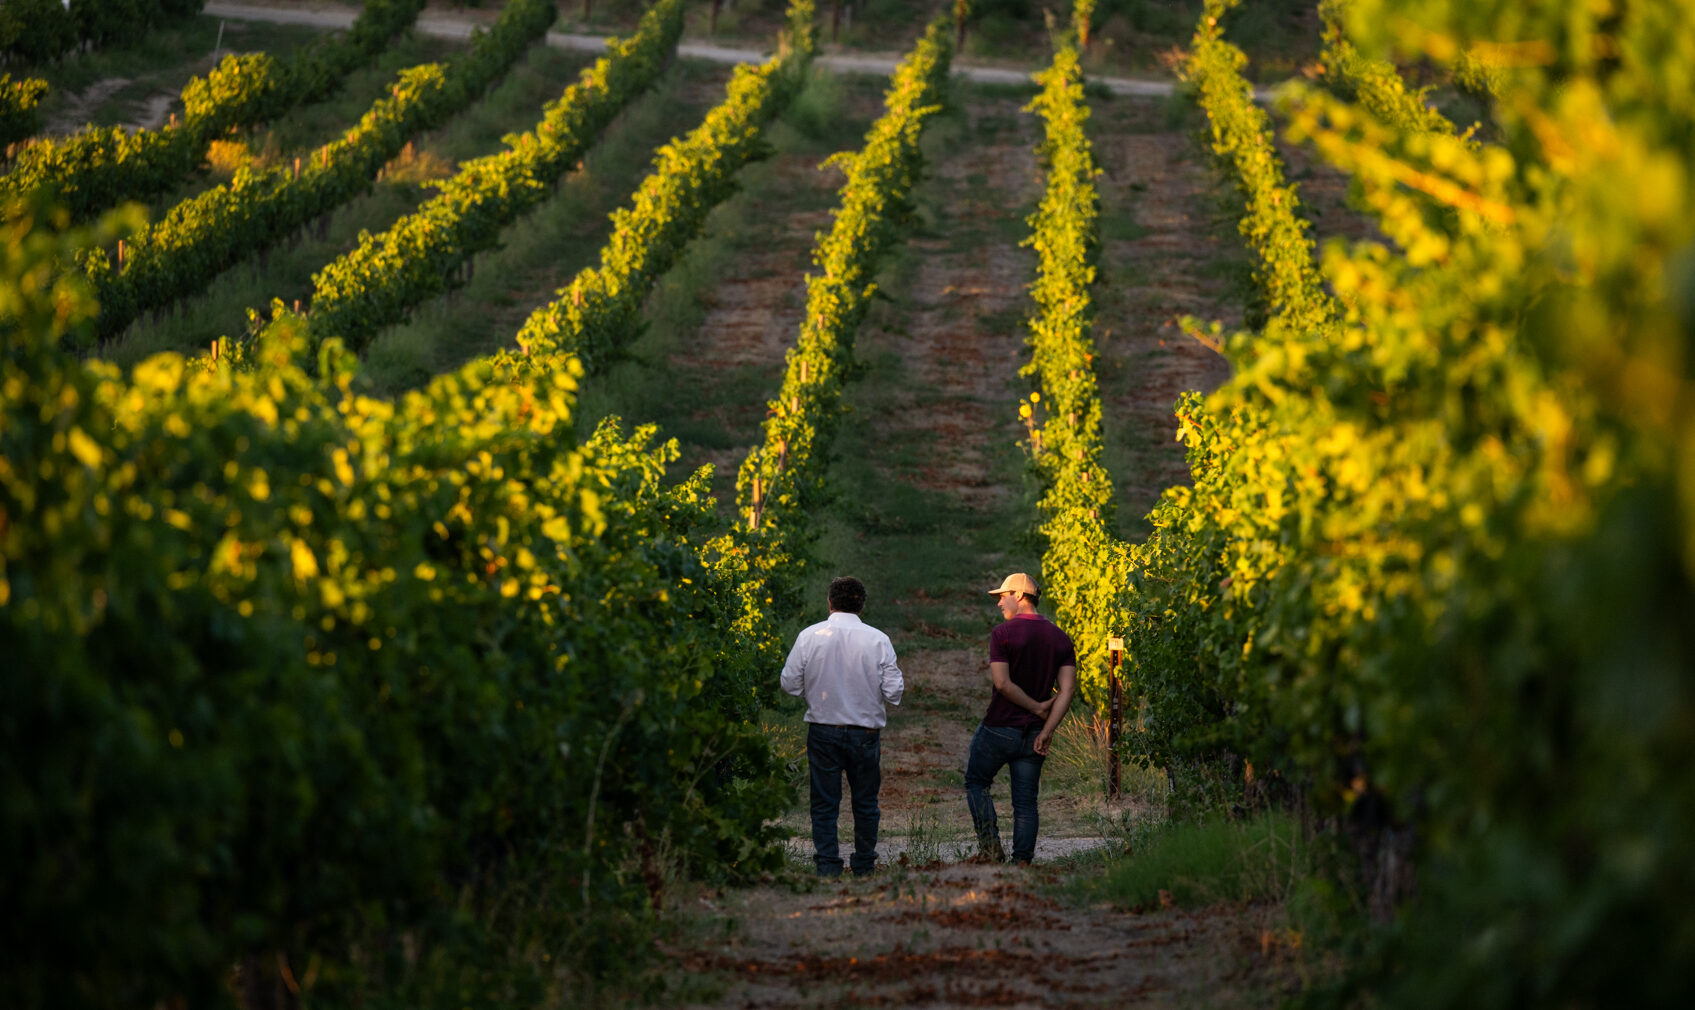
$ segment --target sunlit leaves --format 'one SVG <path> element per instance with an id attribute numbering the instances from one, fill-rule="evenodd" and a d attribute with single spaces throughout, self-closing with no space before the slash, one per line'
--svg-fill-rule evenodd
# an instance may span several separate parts
<path id="1" fill-rule="evenodd" d="M 1341 16 L 1360 53 L 1332 49 L 1329 58 L 1488 63 L 1499 147 L 1463 140 L 1417 108 L 1387 62 L 1338 66 L 1354 83 L 1357 105 L 1296 86 L 1285 95 L 1290 135 L 1349 173 L 1387 243 L 1334 244 L 1323 253 L 1322 304 L 1288 296 L 1282 267 L 1318 276 L 1293 227 L 1263 221 L 1275 152 L 1243 157 L 1256 132 L 1215 34 L 1228 3 L 1209 3 L 1190 66 L 1215 134 L 1249 198 L 1244 232 L 1259 255 L 1272 314 L 1262 332 L 1232 344 L 1238 375 L 1206 402 L 1181 407 L 1196 487 L 1169 493 L 1151 518 L 1156 534 L 1136 549 L 1133 606 L 1152 742 L 1169 754 L 1223 747 L 1277 771 L 1325 809 L 1375 811 L 1418 837 L 1431 891 L 1407 917 L 1420 923 L 1386 987 L 1391 1005 L 1521 1005 L 1553 1001 L 1653 1003 L 1687 991 L 1677 931 L 1688 867 L 1661 854 L 1687 848 L 1695 834 L 1686 770 L 1695 708 L 1689 688 L 1693 509 L 1677 485 L 1693 457 L 1684 258 L 1694 237 L 1689 95 L 1667 93 L 1695 67 L 1687 33 L 1670 29 L 1678 5 L 1454 4 L 1441 0 L 1353 0 Z M 1446 928 L 1472 922 L 1482 940 L 1457 961 Z M 1635 856 L 1626 863 L 1590 858 L 1628 838 Z M 1623 731 L 1609 712 L 1651 695 Z M 1558 950 L 1524 921 L 1561 924 Z"/>
<path id="2" fill-rule="evenodd" d="M 27 77 L 15 80 L 8 73 L 0 76 L 0 146 L 6 146 L 30 137 L 42 127 L 39 104 L 50 88 L 45 80 Z"/>
<path id="3" fill-rule="evenodd" d="M 1086 699 L 1099 706 L 1105 704 L 1107 640 L 1124 633 L 1125 546 L 1112 536 L 1113 484 L 1102 462 L 1101 400 L 1093 366 L 1094 346 L 1091 336 L 1098 236 L 1097 170 L 1084 126 L 1088 114 L 1077 50 L 1068 44 L 1057 51 L 1051 66 L 1035 76 L 1043 90 L 1030 106 L 1044 118 L 1047 179 L 1042 201 L 1029 222 L 1033 232 L 1024 243 L 1037 250 L 1037 277 L 1031 289 L 1037 312 L 1029 324 L 1030 362 L 1020 372 L 1035 377 L 1039 387 L 1018 410 L 1029 436 L 1025 446 L 1041 482 L 1041 530 L 1047 543 L 1042 562 L 1045 601 L 1079 648 L 1079 683 Z"/>

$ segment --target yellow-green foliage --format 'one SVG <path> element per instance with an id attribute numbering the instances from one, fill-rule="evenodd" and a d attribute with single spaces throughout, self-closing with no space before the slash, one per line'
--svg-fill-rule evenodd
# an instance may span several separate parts
<path id="1" fill-rule="evenodd" d="M 1283 169 L 1272 142 L 1272 127 L 1266 112 L 1253 102 L 1252 87 L 1240 73 L 1247 60 L 1239 48 L 1223 40 L 1222 18 L 1239 0 L 1207 0 L 1183 70 L 1206 112 L 1215 153 L 1226 164 L 1247 206 L 1239 227 L 1258 260 L 1255 275 L 1269 314 L 1297 320 L 1302 327 L 1320 326 L 1335 314 L 1314 264 L 1310 225 L 1298 214 L 1295 187 L 1284 180 Z"/>
<path id="2" fill-rule="evenodd" d="M 96 286 L 100 309 L 96 333 L 102 341 L 117 336 L 142 313 L 204 290 L 222 271 L 258 253 L 357 196 L 368 192 L 379 171 L 417 134 L 440 124 L 472 104 L 538 40 L 558 15 L 552 0 L 513 0 L 489 29 L 478 34 L 470 50 L 446 65 L 425 64 L 402 71 L 387 96 L 378 100 L 357 124 L 304 159 L 298 171 L 280 167 L 263 172 L 242 167 L 231 182 L 213 187 L 174 206 L 163 219 L 130 236 L 121 269 L 103 249 L 82 250 L 78 258 Z"/>
<path id="3" fill-rule="evenodd" d="M 1136 552 L 1132 599 L 1136 671 L 1148 693 L 1149 744 L 1169 756 L 1227 747 L 1304 790 L 1320 809 L 1414 832 L 1424 875 L 1399 937 L 1378 966 L 1379 1002 L 1400 1006 L 1679 1005 L 1690 997 L 1686 896 L 1695 885 L 1687 853 L 1695 843 L 1695 621 L 1695 394 L 1688 335 L 1695 323 L 1695 151 L 1695 50 L 1678 3 L 1612 8 L 1500 1 L 1354 0 L 1341 23 L 1364 59 L 1451 62 L 1469 50 L 1517 61 L 1499 83 L 1500 147 L 1477 147 L 1451 133 L 1391 120 L 1307 86 L 1290 93 L 1289 134 L 1350 175 L 1387 241 L 1326 249 L 1320 291 L 1292 229 L 1261 273 L 1274 312 L 1263 333 L 1231 343 L 1237 375 L 1208 400 L 1181 408 L 1196 487 L 1169 492 L 1152 517 L 1157 533 Z M 1227 5 L 1208 3 L 1190 70 L 1221 141 L 1244 126 L 1245 86 L 1222 79 L 1217 20 Z M 1277 194 L 1248 176 L 1269 177 L 1269 155 L 1235 159 L 1247 191 Z M 1245 227 L 1257 250 L 1275 231 Z"/>
<path id="4" fill-rule="evenodd" d="M 1431 131 L 1450 134 L 1455 128 L 1439 111 L 1427 104 L 1426 97 L 1431 87 L 1410 90 L 1392 62 L 1363 58 L 1348 39 L 1339 21 L 1349 0 L 1323 0 L 1319 7 L 1324 19 L 1324 47 L 1321 57 L 1323 79 L 1334 92 L 1359 105 L 1380 120 L 1405 132 Z"/>
<path id="5" fill-rule="evenodd" d="M 156 356 L 128 373 L 78 360 L 61 345 L 93 316 L 85 280 L 52 265 L 92 235 L 59 236 L 24 213 L 7 220 L 0 313 L 7 320 L 0 386 L 0 641 L 5 648 L 0 893 L 12 910 L 0 983 L 20 1008 L 217 1003 L 231 964 L 247 956 L 345 963 L 347 928 L 428 929 L 451 913 L 460 883 L 539 863 L 572 887 L 549 898 L 583 910 L 613 904 L 639 912 L 649 900 L 638 873 L 661 853 L 742 873 L 772 865 L 770 820 L 785 791 L 758 733 L 710 704 L 719 678 L 739 675 L 717 615 L 732 587 L 700 563 L 701 538 L 716 522 L 699 478 L 671 489 L 660 482 L 676 447 L 654 445 L 651 431 L 576 439 L 570 417 L 581 366 L 560 354 L 543 363 L 507 354 L 471 364 L 393 402 L 361 395 L 356 360 L 332 339 L 310 359 L 303 321 L 285 312 L 233 361 Z"/>
<path id="6" fill-rule="evenodd" d="M 8 146 L 32 136 L 42 128 L 38 106 L 49 90 L 47 82 L 41 79 L 27 78 L 16 80 L 9 74 L 0 75 L 0 147 Z"/>
<path id="7" fill-rule="evenodd" d="M 1088 115 L 1077 49 L 1067 45 L 1056 52 L 1052 66 L 1035 76 L 1044 89 L 1031 106 L 1043 116 L 1046 134 L 1041 150 L 1048 167 L 1044 196 L 1030 223 L 1033 232 L 1026 242 L 1038 252 L 1037 278 L 1030 291 L 1038 312 L 1030 321 L 1031 361 L 1020 374 L 1036 377 L 1038 388 L 1019 408 L 1030 434 L 1026 446 L 1043 487 L 1039 504 L 1046 547 L 1042 562 L 1044 593 L 1057 623 L 1069 633 L 1078 647 L 1080 683 L 1086 699 L 1104 705 L 1108 637 L 1121 634 L 1125 546 L 1109 533 L 1114 508 L 1113 483 L 1102 462 L 1101 401 L 1093 367 L 1094 345 L 1090 334 L 1094 310 L 1090 288 L 1095 279 L 1098 238 L 1097 168 L 1083 127 Z"/>
<path id="8" fill-rule="evenodd" d="M 1072 27 L 1079 46 L 1087 46 L 1090 36 L 1096 0 L 1076 0 L 1073 10 Z"/>

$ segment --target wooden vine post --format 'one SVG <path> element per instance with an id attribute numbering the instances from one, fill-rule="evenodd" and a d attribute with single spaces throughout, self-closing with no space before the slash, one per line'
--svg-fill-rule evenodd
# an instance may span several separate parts
<path id="1" fill-rule="evenodd" d="M 1120 761 L 1119 748 L 1122 732 L 1123 703 L 1122 698 L 1122 687 L 1118 672 L 1124 646 L 1123 637 L 1110 637 L 1108 644 L 1110 663 L 1109 682 L 1110 700 L 1108 734 L 1109 766 L 1109 798 L 1116 800 L 1121 794 Z"/>

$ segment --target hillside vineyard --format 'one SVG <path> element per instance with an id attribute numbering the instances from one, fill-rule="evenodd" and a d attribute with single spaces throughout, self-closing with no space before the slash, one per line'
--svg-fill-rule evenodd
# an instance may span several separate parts
<path id="1" fill-rule="evenodd" d="M 313 44 L 199 62 L 165 126 L 42 133 L 78 69 L 202 5 L 138 0 L 119 10 L 0 14 L 0 199 L 6 204 L 0 358 L 0 900 L 0 990 L 15 1007 L 564 1006 L 589 998 L 687 1001 L 664 952 L 717 889 L 798 879 L 784 846 L 802 758 L 785 755 L 776 671 L 830 581 L 881 524 L 923 564 L 981 547 L 976 532 L 926 526 L 850 468 L 881 421 L 857 403 L 868 379 L 923 392 L 931 378 L 859 339 L 910 340 L 950 201 L 1010 173 L 1035 193 L 998 237 L 1029 295 L 1006 321 L 948 285 L 966 340 L 1004 324 L 1026 351 L 992 358 L 984 443 L 1003 453 L 959 480 L 1019 516 L 961 570 L 1039 562 L 1042 608 L 1077 644 L 1081 724 L 1107 709 L 1110 676 L 1123 681 L 1128 727 L 1106 760 L 1141 766 L 1152 791 L 1116 808 L 1114 859 L 1137 861 L 1171 825 L 1287 817 L 1316 856 L 1277 905 L 1296 965 L 1271 986 L 1351 1007 L 1687 1005 L 1695 815 L 1695 50 L 1681 3 L 1324 0 L 1309 12 L 1252 0 L 1151 5 L 1086 1 L 1043 21 L 1006 3 L 936 3 L 920 17 L 804 1 L 490 4 L 440 62 L 378 61 L 431 17 L 420 0 L 371 0 Z M 1151 259 L 1103 260 L 1141 235 L 1102 209 L 1147 198 L 1105 103 L 1152 102 L 1191 135 L 1213 188 L 1183 218 L 1198 248 L 1223 212 L 1230 256 L 1174 305 L 1241 304 L 1240 318 L 1174 311 L 1162 338 L 1228 363 L 1228 379 L 1158 404 L 1158 431 L 1129 431 L 1121 341 L 1124 274 Z M 776 246 L 792 216 L 808 234 L 752 309 L 787 322 L 762 359 L 683 382 L 678 365 L 722 291 L 727 233 Z M 896 630 L 925 699 L 929 639 L 987 643 L 985 585 L 875 595 L 898 576 L 869 572 L 879 622 L 940 606 Z M 1096 72 L 1177 9 L 1184 19 L 1172 99 L 1117 97 Z M 182 312 L 218 319 L 244 271 L 275 288 L 212 342 L 119 365 L 123 341 Z M 1022 174 L 969 150 L 989 87 L 1019 94 Z M 385 343 L 419 320 L 476 332 L 424 374 L 382 370 Z M 875 110 L 825 64 L 869 40 L 897 54 Z M 689 47 L 721 22 L 762 31 L 757 60 L 693 71 Z M 1188 477 L 1128 502 L 1144 458 L 1118 442 L 1177 438 Z M 869 449 L 925 489 L 967 455 L 945 444 Z M 777 209 L 798 176 L 760 165 L 849 137 L 807 165 L 830 210 Z M 1043 60 L 1020 85 L 969 83 L 984 54 L 1007 62 L 1040 34 Z M 628 29 L 573 63 L 546 48 L 566 22 Z M 266 129 L 308 109 L 335 119 L 308 147 L 265 147 Z M 310 266 L 271 275 L 266 263 L 315 233 Z M 743 389 L 746 438 L 707 435 Z M 387 176 L 403 160 L 442 168 L 390 191 Z M 665 402 L 667 424 L 605 406 Z M 1281 63 L 1270 31 L 1313 36 Z M 1053 903 L 1041 916 L 1129 914 Z"/>

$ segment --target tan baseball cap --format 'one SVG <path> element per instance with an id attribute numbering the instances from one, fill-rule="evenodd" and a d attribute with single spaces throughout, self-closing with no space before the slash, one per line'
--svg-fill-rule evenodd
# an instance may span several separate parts
<path id="1" fill-rule="evenodd" d="M 1033 579 L 1025 573 L 1015 573 L 1006 577 L 998 588 L 989 591 L 990 595 L 998 596 L 1015 592 L 1034 597 L 1039 594 L 1039 588 Z"/>

